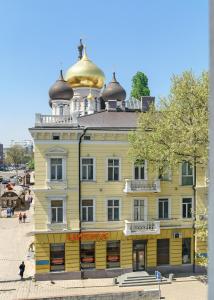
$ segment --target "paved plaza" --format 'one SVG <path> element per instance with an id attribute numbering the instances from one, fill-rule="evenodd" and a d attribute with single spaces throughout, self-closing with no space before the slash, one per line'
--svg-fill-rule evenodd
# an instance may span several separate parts
<path id="1" fill-rule="evenodd" d="M 58 281 L 52 282 L 48 281 L 38 282 L 34 282 L 30 280 L 0 283 L 0 300 L 8 299 L 6 300 L 23 299 L 39 299 L 42 297 L 61 296 L 76 295 L 88 295 L 108 293 L 116 293 L 128 291 L 133 291 L 157 289 L 157 286 L 139 287 L 119 287 L 113 285 L 112 279 L 89 279 L 85 280 L 76 280 Z M 195 278 L 196 277 L 182 277 L 178 279 L 171 284 L 163 285 L 161 287 L 161 293 L 162 299 L 169 300 L 203 300 L 207 299 L 206 292 L 207 294 L 207 286 Z"/>

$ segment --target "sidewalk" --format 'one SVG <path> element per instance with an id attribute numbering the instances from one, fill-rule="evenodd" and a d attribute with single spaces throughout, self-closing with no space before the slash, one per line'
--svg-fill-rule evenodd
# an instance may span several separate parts
<path id="1" fill-rule="evenodd" d="M 113 282 L 111 278 L 100 279 L 74 280 L 59 281 L 51 282 L 50 281 L 34 282 L 30 280 L 11 282 L 0 283 L 0 300 L 9 300 L 39 299 L 43 297 L 60 297 L 72 295 L 88 295 L 110 293 L 116 293 L 130 291 L 138 291 L 159 289 L 157 285 L 153 286 L 137 287 L 120 287 L 113 285 Z M 169 300 L 206 300 L 207 286 L 199 281 L 193 276 L 188 277 L 183 277 L 179 278 L 171 284 L 163 285 L 161 287 L 161 291 L 162 299 Z"/>
<path id="2" fill-rule="evenodd" d="M 33 223 L 34 207 L 32 203 L 30 209 L 26 211 L 27 216 L 26 223 L 19 224 L 18 217 L 19 212 L 15 212 L 15 216 L 11 218 L 0 218 L 0 273 L 0 281 L 20 280 L 19 271 L 19 266 L 22 261 L 24 261 L 26 266 L 25 273 L 25 277 L 34 276 L 34 260 L 28 257 L 28 249 L 30 244 L 33 240 L 33 236 L 29 236 L 29 232 L 33 231 Z"/>

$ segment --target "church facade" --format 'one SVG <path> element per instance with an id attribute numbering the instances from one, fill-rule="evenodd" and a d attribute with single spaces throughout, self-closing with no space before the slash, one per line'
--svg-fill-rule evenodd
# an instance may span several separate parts
<path id="1" fill-rule="evenodd" d="M 154 102 L 154 97 L 144 97 L 140 100 L 127 100 L 125 90 L 117 80 L 115 73 L 110 83 L 105 87 L 105 74 L 88 57 L 81 42 L 79 49 L 79 57 L 77 62 L 63 75 L 61 71 L 59 78 L 49 90 L 49 103 L 52 113 L 51 115 L 36 114 L 35 126 L 29 129 L 35 143 L 35 249 L 36 279 L 63 279 L 99 277 L 113 277 L 125 272 L 146 270 L 152 272 L 157 269 L 161 271 L 191 271 L 194 263 L 194 252 L 206 253 L 206 246 L 198 241 L 196 249 L 192 213 L 194 209 L 193 192 L 193 168 L 186 162 L 168 174 L 160 174 L 153 169 L 147 161 L 142 161 L 140 165 L 133 162 L 128 158 L 128 134 L 136 129 L 139 113 L 147 111 L 150 103 Z M 206 183 L 205 172 L 202 167 L 197 173 L 197 199 L 200 209 L 206 205 Z"/>

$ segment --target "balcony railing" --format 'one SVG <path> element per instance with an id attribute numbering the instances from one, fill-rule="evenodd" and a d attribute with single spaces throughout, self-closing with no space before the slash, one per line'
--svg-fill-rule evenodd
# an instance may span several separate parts
<path id="1" fill-rule="evenodd" d="M 62 115 L 64 116 L 56 115 L 48 115 L 36 114 L 35 126 L 37 127 L 52 126 L 60 127 L 67 126 L 75 126 L 77 123 L 77 116 L 71 115 Z"/>
<path id="2" fill-rule="evenodd" d="M 125 220 L 125 226 L 124 233 L 126 236 L 129 235 L 139 235 L 156 234 L 160 234 L 160 221 L 129 221 Z"/>
<path id="3" fill-rule="evenodd" d="M 125 186 L 124 191 L 125 193 L 136 192 L 160 192 L 160 180 L 137 180 L 125 179 Z"/>

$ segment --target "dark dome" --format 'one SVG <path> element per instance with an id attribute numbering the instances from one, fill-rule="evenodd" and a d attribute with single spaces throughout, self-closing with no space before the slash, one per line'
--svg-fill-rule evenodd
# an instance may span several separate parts
<path id="1" fill-rule="evenodd" d="M 73 96 L 73 90 L 71 86 L 65 81 L 63 77 L 62 70 L 60 72 L 60 78 L 53 84 L 49 90 L 49 94 L 50 100 L 61 100 L 59 99 L 66 100 L 70 100 Z"/>
<path id="2" fill-rule="evenodd" d="M 116 79 L 115 74 L 115 72 L 114 71 L 112 81 L 105 87 L 103 91 L 101 96 L 105 101 L 109 100 L 113 100 L 124 101 L 126 97 L 126 92 L 122 86 L 119 83 Z"/>

